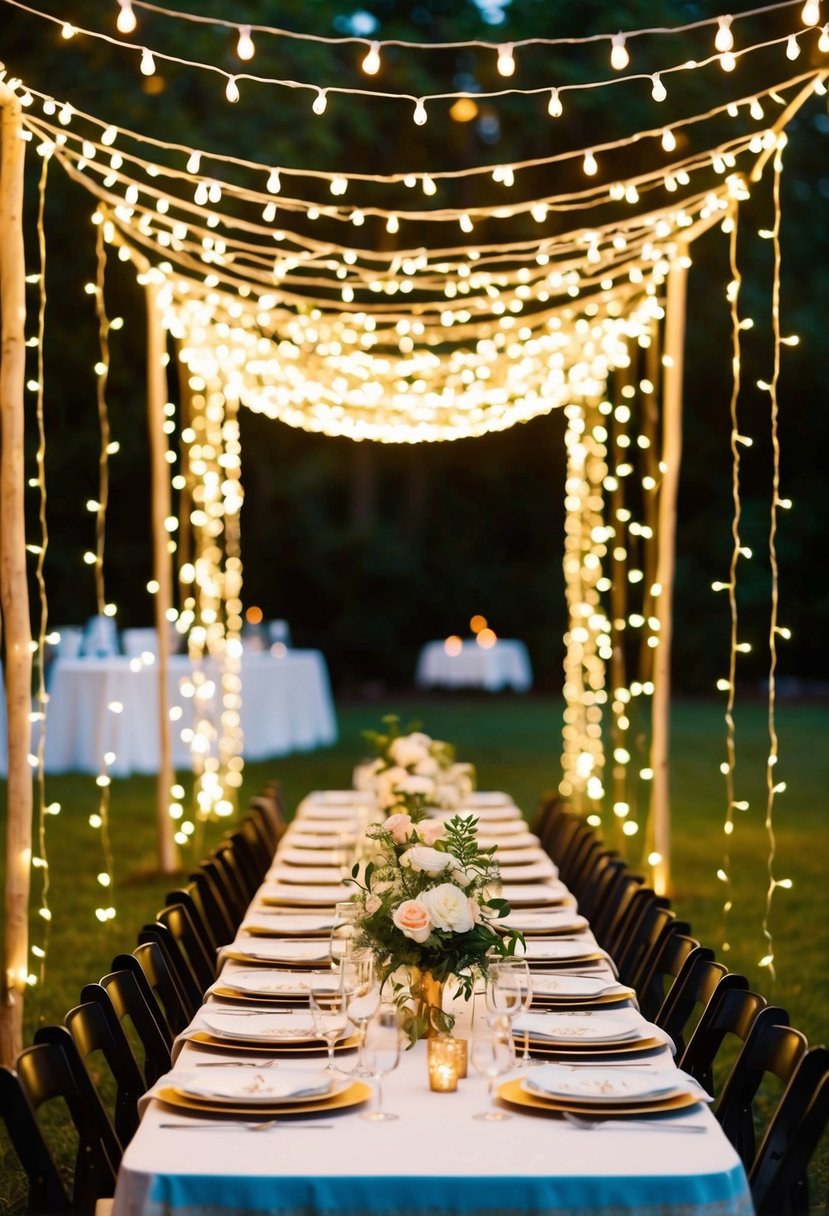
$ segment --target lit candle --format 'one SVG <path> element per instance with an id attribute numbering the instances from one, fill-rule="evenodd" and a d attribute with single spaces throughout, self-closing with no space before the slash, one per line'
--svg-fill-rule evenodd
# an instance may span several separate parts
<path id="1" fill-rule="evenodd" d="M 458 1075 L 458 1058 L 453 1039 L 447 1036 L 438 1036 L 428 1040 L 428 1065 L 430 1089 L 437 1092 L 453 1092 L 457 1089 Z"/>

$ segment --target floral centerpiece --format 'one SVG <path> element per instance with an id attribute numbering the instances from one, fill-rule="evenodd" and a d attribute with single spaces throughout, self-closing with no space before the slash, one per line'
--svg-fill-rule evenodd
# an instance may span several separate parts
<path id="1" fill-rule="evenodd" d="M 401 1008 L 411 1042 L 431 1034 L 450 1031 L 455 1019 L 441 1008 L 442 986 L 449 980 L 456 981 L 455 996 L 471 997 L 477 973 L 486 975 L 491 957 L 513 955 L 522 934 L 496 927 L 498 921 L 509 913 L 509 903 L 492 893 L 500 879 L 493 848 L 479 847 L 476 818 L 457 815 L 445 822 L 426 818 L 419 811 L 396 813 L 366 830 L 369 857 L 353 869 L 353 881 L 358 889 L 355 947 L 368 949 L 374 956 L 383 984 L 390 987 L 392 1000 Z"/>
<path id="2" fill-rule="evenodd" d="M 457 809 L 474 787 L 474 766 L 456 763 L 454 747 L 441 740 L 437 740 L 418 730 L 401 733 L 397 715 L 388 715 L 383 719 L 386 731 L 364 731 L 364 736 L 376 753 L 375 759 L 361 769 L 360 786 L 373 794 L 379 809 L 387 812 L 392 809 L 429 806 L 445 809 Z"/>

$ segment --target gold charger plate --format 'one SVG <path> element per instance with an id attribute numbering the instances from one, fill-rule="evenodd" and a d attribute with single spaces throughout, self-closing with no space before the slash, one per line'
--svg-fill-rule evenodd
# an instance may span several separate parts
<path id="1" fill-rule="evenodd" d="M 511 1104 L 550 1114 L 566 1112 L 598 1118 L 625 1115 L 653 1115 L 682 1110 L 699 1103 L 699 1099 L 692 1094 L 677 1094 L 647 1102 L 643 1101 L 598 1104 L 569 1099 L 531 1094 L 522 1088 L 522 1079 L 513 1079 L 503 1084 L 498 1091 L 499 1098 Z"/>
<path id="2" fill-rule="evenodd" d="M 188 1037 L 187 1041 L 200 1045 L 235 1052 L 270 1055 L 284 1052 L 317 1055 L 327 1054 L 327 1048 L 321 1040 L 308 1040 L 301 1042 L 292 1042 L 287 1040 L 264 1043 L 221 1038 L 204 1031 L 197 1031 Z M 356 1035 L 337 1043 L 334 1050 L 339 1051 L 350 1050 L 359 1046 L 359 1040 Z"/>
<path id="3" fill-rule="evenodd" d="M 164 1087 L 154 1097 L 169 1106 L 200 1114 L 234 1115 L 248 1119 L 259 1116 L 264 1118 L 279 1115 L 301 1116 L 307 1113 L 326 1112 L 352 1107 L 363 1103 L 371 1096 L 371 1087 L 360 1082 L 355 1082 L 345 1090 L 331 1097 L 300 1103 L 272 1104 L 227 1104 L 213 1099 L 198 1099 L 182 1094 L 173 1087 Z"/>
<path id="4" fill-rule="evenodd" d="M 574 997 L 569 998 L 540 995 L 533 995 L 532 1006 L 560 1012 L 569 1010 L 576 1011 L 589 1010 L 595 1007 L 620 1004 L 631 1000 L 636 995 L 631 989 L 623 992 L 598 995 L 592 998 Z"/>
<path id="5" fill-rule="evenodd" d="M 548 1039 L 540 1040 L 530 1036 L 529 1044 L 533 1054 L 576 1056 L 600 1056 L 642 1053 L 666 1046 L 661 1039 L 654 1037 L 644 1039 L 603 1044 L 589 1043 L 555 1043 Z M 517 1044 L 523 1043 L 523 1032 L 517 1031 L 514 1036 Z"/>
<path id="6" fill-rule="evenodd" d="M 537 969 L 544 970 L 549 969 L 568 970 L 595 962 L 601 962 L 605 960 L 605 956 L 599 951 L 592 951 L 584 954 L 570 956 L 566 958 L 559 958 L 541 959 L 528 957 L 527 961 L 531 971 Z"/>
<path id="7" fill-rule="evenodd" d="M 244 933 L 250 936 L 277 939 L 300 937 L 304 939 L 309 938 L 329 938 L 331 931 L 331 926 L 319 929 L 310 929 L 306 928 L 294 930 L 282 927 L 272 928 L 265 924 L 245 924 Z"/>
<path id="8" fill-rule="evenodd" d="M 294 1004 L 299 1003 L 308 1004 L 308 994 L 282 994 L 278 996 L 262 993 L 244 993 L 232 988 L 214 987 L 211 995 L 220 998 L 224 1001 L 230 1001 L 278 1007 L 284 1004 Z"/>

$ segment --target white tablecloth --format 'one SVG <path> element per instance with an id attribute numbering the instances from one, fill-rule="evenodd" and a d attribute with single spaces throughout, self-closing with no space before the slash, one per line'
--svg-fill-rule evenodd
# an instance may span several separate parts
<path id="1" fill-rule="evenodd" d="M 448 654 L 442 641 L 429 642 L 420 650 L 415 679 L 418 686 L 481 687 L 489 691 L 496 691 L 507 687 L 519 692 L 528 691 L 532 685 L 532 671 L 527 649 L 523 642 L 515 640 L 499 640 L 491 648 L 485 649 L 473 641 L 464 641 L 459 654 Z"/>
<path id="2" fill-rule="evenodd" d="M 87 658 L 55 661 L 51 669 L 45 759 L 48 772 L 76 771 L 94 773 L 101 771 L 104 753 L 113 752 L 116 758 L 107 770 L 114 776 L 157 772 L 159 759 L 157 669 L 154 663 L 132 671 L 128 657 L 104 659 Z M 326 663 L 321 653 L 314 650 L 288 650 L 281 658 L 268 652 L 244 654 L 241 668 L 243 755 L 251 761 L 327 745 L 337 740 L 337 728 Z M 182 695 L 181 684 L 187 684 L 193 668 L 187 656 L 171 656 L 168 673 L 168 706 L 178 720 L 171 720 L 172 759 L 176 768 L 190 768 L 189 746 L 180 736 L 192 723 L 192 699 Z M 120 713 L 110 707 L 121 704 Z"/>
<path id="3" fill-rule="evenodd" d="M 697 1106 L 678 1118 L 704 1127 L 700 1135 L 669 1134 L 639 1126 L 610 1131 L 584 1132 L 556 1118 L 516 1110 L 507 1122 L 483 1123 L 472 1118 L 488 1105 L 484 1079 L 471 1073 L 452 1094 L 434 1094 L 428 1088 L 425 1043 L 403 1053 L 398 1068 L 384 1080 L 385 1107 L 399 1116 L 396 1122 L 368 1124 L 354 1111 L 316 1114 L 311 1122 L 331 1125 L 313 1130 L 287 1118 L 272 1130 L 252 1131 L 239 1127 L 174 1131 L 160 1125 L 188 1122 L 187 1114 L 145 1098 L 143 1119 L 121 1162 L 113 1216 L 625 1216 L 750 1216 L 752 1209 L 743 1167 L 708 1107 Z M 177 1045 L 173 1075 L 218 1060 L 246 1059 L 192 1043 L 186 1033 Z M 299 835 L 300 825 L 327 822 L 314 816 L 327 808 L 322 794 L 303 802 L 301 821 L 287 835 L 277 855 L 290 848 L 290 837 Z M 641 1066 L 668 1069 L 675 1067 L 667 1046 Z M 455 1034 L 469 1034 L 469 1008 L 462 1003 Z M 628 1007 L 616 1016 L 635 1019 L 641 1015 Z M 245 968 L 228 959 L 226 973 Z M 202 1081 L 210 1079 L 210 1068 L 196 1074 Z M 359 813 L 339 803 L 344 815 Z"/>

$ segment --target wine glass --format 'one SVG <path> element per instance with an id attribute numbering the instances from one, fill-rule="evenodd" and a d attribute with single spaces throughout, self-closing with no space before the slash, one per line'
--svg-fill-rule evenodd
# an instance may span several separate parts
<path id="1" fill-rule="evenodd" d="M 485 1030 L 481 1029 L 473 1039 L 471 1047 L 471 1058 L 473 1066 L 477 1071 L 488 1078 L 488 1092 L 491 1106 L 485 1111 L 472 1115 L 475 1119 L 490 1122 L 507 1120 L 511 1117 L 509 1113 L 495 1106 L 494 1082 L 497 1077 L 510 1070 L 515 1062 L 514 1046 L 511 1035 L 496 1023 Z"/>
<path id="2" fill-rule="evenodd" d="M 332 970 L 338 970 L 341 959 L 348 957 L 352 949 L 358 908 L 356 903 L 352 901 L 343 901 L 336 904 L 332 925 L 329 937 L 329 954 Z"/>
<path id="3" fill-rule="evenodd" d="M 360 1038 L 358 1061 L 350 1075 L 368 1077 L 372 1075 L 366 1066 L 363 1058 L 367 1026 L 372 1017 L 376 1014 L 380 1005 L 380 989 L 373 958 L 367 951 L 352 951 L 340 961 L 340 973 L 346 998 L 346 1006 L 349 1018 L 358 1027 Z"/>
<path id="4" fill-rule="evenodd" d="M 530 1009 L 533 997 L 532 980 L 528 962 L 524 959 L 516 959 L 512 958 L 501 961 L 497 965 L 502 973 L 510 972 L 515 975 L 520 995 L 520 1003 L 516 1012 L 527 1013 Z M 525 1024 L 523 1032 L 523 1053 L 521 1059 L 522 1067 L 528 1068 L 540 1065 L 543 1061 L 532 1059 L 529 1053 L 529 1027 Z"/>
<path id="5" fill-rule="evenodd" d="M 349 1019 L 346 1001 L 346 995 L 337 975 L 328 970 L 313 972 L 309 987 L 309 1004 L 316 1033 L 326 1044 L 328 1051 L 328 1070 L 335 1071 L 334 1052 L 336 1043 L 345 1036 L 349 1025 Z"/>
<path id="6" fill-rule="evenodd" d="M 399 1061 L 401 1028 L 399 1011 L 393 1006 L 383 1005 L 378 1010 L 373 1019 L 367 1024 L 363 1052 L 363 1061 L 367 1074 L 375 1081 L 377 1101 L 374 1109 L 362 1113 L 361 1117 L 371 1122 L 390 1121 L 399 1118 L 396 1114 L 386 1111 L 383 1106 L 382 1078 L 396 1068 Z"/>
<path id="7" fill-rule="evenodd" d="M 529 983 L 529 978 L 524 982 L 522 991 L 522 977 L 519 971 L 512 965 L 515 960 L 508 961 L 495 961 L 490 964 L 487 977 L 486 992 L 486 1004 L 489 1013 L 499 1020 L 503 1028 L 508 1028 L 514 1018 L 523 1007 L 524 993 Z"/>

